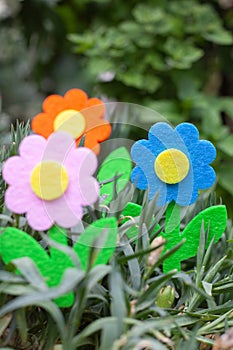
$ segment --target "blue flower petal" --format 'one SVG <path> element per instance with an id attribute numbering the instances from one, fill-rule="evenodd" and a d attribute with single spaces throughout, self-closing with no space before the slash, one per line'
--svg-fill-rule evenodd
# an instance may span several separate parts
<path id="1" fill-rule="evenodd" d="M 162 206 L 163 205 L 165 204 L 167 200 L 166 198 L 167 192 L 167 188 L 166 184 L 159 179 L 155 173 L 154 171 L 152 175 L 152 172 L 148 178 L 149 186 L 149 192 L 148 196 L 150 200 L 151 199 L 158 193 L 159 193 L 158 200 L 157 204 Z"/>
<path id="2" fill-rule="evenodd" d="M 140 163 L 145 161 L 145 152 L 147 153 L 151 152 L 153 156 L 153 152 L 150 151 L 150 142 L 147 140 L 142 139 L 134 144 L 131 149 L 131 154 L 133 161 L 139 164 L 140 166 Z"/>
<path id="3" fill-rule="evenodd" d="M 144 173 L 140 167 L 138 166 L 136 166 L 132 171 L 131 176 L 131 180 L 134 184 L 135 182 L 136 187 L 142 190 L 143 190 L 147 189 L 148 185 L 147 179 Z"/>
<path id="4" fill-rule="evenodd" d="M 206 140 L 202 140 L 198 142 L 198 146 L 195 150 L 195 154 L 196 160 L 200 165 L 210 164 L 216 157 L 216 150 L 212 143 Z"/>
<path id="5" fill-rule="evenodd" d="M 198 185 L 198 189 L 203 190 L 205 190 L 213 186 L 216 180 L 216 176 L 215 172 L 211 166 L 207 165 L 198 170 L 195 180 Z"/>
<path id="6" fill-rule="evenodd" d="M 194 175 L 193 169 L 191 168 L 187 176 L 181 182 L 177 184 L 178 186 L 178 191 L 176 201 L 176 203 L 182 206 L 186 206 L 193 203 L 197 198 L 198 194 L 198 190 Z"/>
<path id="7" fill-rule="evenodd" d="M 180 123 L 175 129 L 175 130 L 181 137 L 186 145 L 186 147 L 190 147 L 192 148 L 195 143 L 198 142 L 199 136 L 199 132 L 197 128 L 192 124 L 188 123 Z"/>
<path id="8" fill-rule="evenodd" d="M 149 135 L 148 136 L 150 141 L 153 145 L 154 148 L 156 148 L 158 143 L 163 146 L 156 152 L 158 154 L 163 150 L 167 149 L 172 148 L 178 149 L 184 152 L 186 150 L 186 146 L 183 140 L 180 136 L 172 127 L 167 124 L 163 122 L 159 122 L 151 127 L 149 131 Z"/>

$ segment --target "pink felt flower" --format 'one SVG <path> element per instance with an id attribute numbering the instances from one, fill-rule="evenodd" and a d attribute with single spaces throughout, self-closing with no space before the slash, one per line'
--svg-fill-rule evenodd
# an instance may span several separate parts
<path id="1" fill-rule="evenodd" d="M 83 215 L 83 206 L 90 205 L 97 200 L 99 192 L 99 186 L 97 180 L 92 176 L 97 167 L 97 160 L 96 156 L 90 149 L 81 147 L 76 148 L 75 141 L 72 136 L 65 132 L 55 132 L 49 136 L 48 140 L 38 135 L 32 135 L 25 138 L 21 143 L 19 147 L 19 156 L 13 156 L 6 161 L 3 168 L 3 177 L 9 186 L 5 194 L 5 203 L 8 209 L 17 214 L 22 214 L 26 213 L 26 217 L 29 224 L 34 230 L 47 230 L 55 223 L 65 228 L 71 227 L 77 224 L 81 219 Z"/>

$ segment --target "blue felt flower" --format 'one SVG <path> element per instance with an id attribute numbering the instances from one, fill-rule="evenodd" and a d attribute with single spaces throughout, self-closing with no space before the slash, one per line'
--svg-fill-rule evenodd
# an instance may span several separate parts
<path id="1" fill-rule="evenodd" d="M 136 187 L 143 190 L 149 188 L 149 198 L 152 199 L 156 193 L 159 193 L 158 200 L 158 205 L 163 205 L 174 200 L 178 204 L 182 206 L 186 206 L 195 202 L 198 196 L 198 190 L 202 190 L 207 189 L 214 184 L 216 177 L 214 170 L 209 164 L 216 158 L 216 150 L 211 142 L 204 140 L 199 140 L 199 133 L 196 127 L 189 123 L 183 123 L 179 125 L 174 129 L 166 123 L 161 122 L 155 124 L 149 129 L 148 140 L 143 139 L 136 142 L 133 146 L 131 152 L 132 158 L 136 165 L 131 174 L 131 181 L 135 183 Z"/>

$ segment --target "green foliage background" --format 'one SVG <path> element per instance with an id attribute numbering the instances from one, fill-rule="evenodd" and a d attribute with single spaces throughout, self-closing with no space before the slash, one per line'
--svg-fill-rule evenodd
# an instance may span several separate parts
<path id="1" fill-rule="evenodd" d="M 71 0 L 67 1 L 51 0 L 2 0 L 2 11 L 0 7 L 0 35 L 1 41 L 0 64 L 0 89 L 2 96 L 2 111 L 0 128 L 4 133 L 10 120 L 31 118 L 40 108 L 44 97 L 51 93 L 63 93 L 70 88 L 77 87 L 85 89 L 89 94 L 104 95 L 106 99 L 136 103 L 153 109 L 160 113 L 175 125 L 183 121 L 192 121 L 199 129 L 202 137 L 211 140 L 218 148 L 218 157 L 214 165 L 218 176 L 218 192 L 231 207 L 233 192 L 232 180 L 233 170 L 233 109 L 232 88 L 233 77 L 232 70 L 232 45 L 233 9 L 231 0 L 148 0 L 144 1 L 134 0 L 125 1 L 121 0 Z M 147 127 L 154 122 L 153 116 L 142 117 L 140 121 Z M 141 136 L 137 133 L 133 138 Z"/>

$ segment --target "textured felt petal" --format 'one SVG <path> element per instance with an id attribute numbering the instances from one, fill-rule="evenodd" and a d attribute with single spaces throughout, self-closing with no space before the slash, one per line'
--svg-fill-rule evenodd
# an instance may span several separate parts
<path id="1" fill-rule="evenodd" d="M 78 200 L 78 197 L 76 201 L 74 197 L 72 201 L 70 197 L 64 195 L 64 196 L 61 197 L 53 201 L 48 201 L 44 203 L 48 216 L 52 218 L 54 222 L 55 222 L 59 225 L 66 228 L 69 228 L 76 225 L 81 219 L 83 214 L 83 210 Z"/>
<path id="2" fill-rule="evenodd" d="M 175 129 L 175 130 L 182 138 L 187 146 L 188 147 L 192 148 L 194 144 L 198 141 L 199 136 L 199 132 L 198 130 L 193 124 L 189 123 L 180 123 Z"/>
<path id="3" fill-rule="evenodd" d="M 98 163 L 96 155 L 89 149 L 84 147 L 79 147 L 75 152 L 78 157 L 79 161 L 77 165 L 79 175 L 84 177 L 86 173 L 87 174 L 92 175 L 95 171 L 97 167 Z"/>
<path id="4" fill-rule="evenodd" d="M 66 104 L 67 108 L 71 109 L 75 109 L 79 111 L 86 107 L 88 100 L 87 94 L 82 90 L 80 89 L 72 89 L 68 91 L 67 91 L 64 97 Z"/>
<path id="5" fill-rule="evenodd" d="M 154 183 L 157 179 L 157 177 L 154 170 L 154 166 L 155 158 L 151 151 L 144 147 L 139 144 L 137 147 L 133 148 L 131 152 L 133 160 L 135 159 L 139 159 L 140 157 L 140 162 L 138 162 L 139 166 L 144 174 L 145 174 L 149 186 L 153 185 Z M 140 153 L 143 152 L 144 154 L 144 160 L 143 162 Z M 142 186 L 144 186 L 145 181 L 143 179 L 143 183 Z"/>
<path id="6" fill-rule="evenodd" d="M 93 98 L 88 99 L 87 106 L 88 107 L 99 105 L 101 105 L 103 109 L 104 112 L 105 110 L 105 106 L 102 100 L 99 99 L 95 97 Z"/>
<path id="7" fill-rule="evenodd" d="M 37 164 L 36 163 L 41 161 L 46 147 L 46 140 L 42 136 L 36 135 L 31 135 L 29 136 L 24 138 L 19 147 L 19 153 L 22 158 L 33 164 Z"/>
<path id="8" fill-rule="evenodd" d="M 210 164 L 216 157 L 216 150 L 212 143 L 206 140 L 201 140 L 200 142 L 199 140 L 196 156 L 196 161 L 201 165 Z"/>
<path id="9" fill-rule="evenodd" d="M 216 176 L 215 172 L 211 166 L 207 165 L 201 169 L 199 175 L 197 179 L 198 183 L 198 189 L 203 190 L 207 189 L 214 185 L 214 184 L 216 180 Z"/>
<path id="10" fill-rule="evenodd" d="M 131 174 L 131 180 L 134 184 L 135 182 L 136 187 L 142 190 L 143 190 L 147 189 L 148 185 L 148 182 L 146 176 L 143 171 L 139 166 L 136 166 L 133 170 Z"/>
<path id="11" fill-rule="evenodd" d="M 48 211 L 44 202 L 38 198 L 35 198 L 38 200 L 32 202 L 30 207 L 26 215 L 27 220 L 29 224 L 34 230 L 43 231 L 47 230 L 54 225 L 54 221 L 53 217 L 49 215 Z"/>
<path id="12" fill-rule="evenodd" d="M 93 204 L 97 201 L 99 193 L 99 185 L 97 181 L 92 177 L 83 177 L 79 180 L 80 186 L 79 184 L 80 193 L 80 197 L 81 197 L 80 201 L 82 205 L 89 205 Z"/>
<path id="13" fill-rule="evenodd" d="M 154 163 L 155 159 L 155 155 L 153 151 L 151 150 L 150 146 L 151 146 L 149 141 L 145 140 L 140 140 L 133 145 L 131 149 L 131 155 L 134 162 L 138 163 L 139 166 L 148 161 Z"/>
<path id="14" fill-rule="evenodd" d="M 88 127 L 89 128 L 95 124 L 98 120 L 101 120 L 105 112 L 105 107 L 104 102 L 96 98 L 90 98 L 87 103 L 81 112 L 85 117 L 87 119 L 87 123 Z M 93 123 L 92 121 L 93 119 Z"/>
<path id="15" fill-rule="evenodd" d="M 3 167 L 2 174 L 5 181 L 10 185 L 16 185 L 20 186 L 26 183 L 28 183 L 28 173 L 31 169 L 31 166 L 20 157 L 18 156 L 14 156 L 9 158 L 8 158 Z"/>
<path id="16" fill-rule="evenodd" d="M 135 181 L 136 186 L 141 189 L 145 189 L 146 183 L 148 184 L 149 190 L 149 199 L 152 199 L 159 191 L 158 205 L 162 205 L 166 203 L 166 184 L 161 181 L 157 176 L 154 169 L 155 156 L 149 148 L 145 146 L 150 142 L 144 140 L 140 140 L 134 144 L 131 150 L 132 159 L 138 163 L 140 170 L 134 170 L 132 176 L 132 180 Z"/>
<path id="17" fill-rule="evenodd" d="M 49 117 L 46 113 L 39 113 L 41 114 L 37 114 L 33 119 L 31 123 L 32 130 L 36 133 L 45 137 L 46 138 L 48 138 L 50 134 L 54 131 L 54 119 Z"/>
<path id="18" fill-rule="evenodd" d="M 152 174 L 148 177 L 149 185 L 149 191 L 148 195 L 149 199 L 153 199 L 153 198 L 157 193 L 159 194 L 157 204 L 160 206 L 164 205 L 166 203 L 167 199 L 167 187 L 165 183 L 158 179 L 158 178 L 155 173 L 153 174 Z"/>
<path id="19" fill-rule="evenodd" d="M 6 190 L 5 197 L 5 203 L 8 209 L 13 212 L 19 214 L 23 214 L 28 211 L 31 205 L 32 201 L 36 200 L 37 199 L 33 193 L 28 185 L 23 185 L 19 186 L 11 186 Z"/>
<path id="20" fill-rule="evenodd" d="M 179 183 L 170 187 L 174 190 L 176 187 L 177 189 L 177 193 L 172 199 L 176 201 L 176 203 L 182 206 L 186 206 L 193 203 L 197 199 L 198 193 L 197 183 L 191 168 L 188 174 L 185 179 L 184 179 Z"/>
<path id="21" fill-rule="evenodd" d="M 110 124 L 106 121 L 102 119 L 98 119 L 97 118 L 96 123 L 93 119 L 92 123 L 88 123 L 85 131 L 85 135 L 93 138 L 94 138 L 95 142 L 107 140 L 106 139 L 110 136 L 111 132 L 111 128 Z M 90 140 L 86 141 L 89 143 L 92 141 Z"/>
<path id="22" fill-rule="evenodd" d="M 43 161 L 47 160 L 51 160 L 56 161 L 62 164 L 64 164 L 67 157 L 72 150 L 75 150 L 75 141 L 71 135 L 65 132 L 58 131 L 58 132 L 53 133 L 49 136 L 45 150 L 43 156 Z"/>
<path id="23" fill-rule="evenodd" d="M 148 136 L 150 141 L 157 144 L 158 143 L 157 139 L 158 140 L 164 145 L 166 149 L 172 148 L 176 148 L 182 150 L 180 151 L 184 151 L 187 149 L 181 137 L 168 124 L 163 122 L 159 122 L 152 126 L 149 131 L 149 135 Z"/>
<path id="24" fill-rule="evenodd" d="M 111 133 L 111 125 L 106 121 L 102 119 L 94 118 L 90 116 L 87 117 L 85 116 L 87 124 L 85 132 L 85 141 L 84 145 L 89 148 L 93 150 L 96 154 L 99 154 L 100 149 L 99 142 L 102 142 L 109 138 L 109 137 Z M 77 139 L 77 145 L 81 141 L 81 137 L 78 141 Z"/>
<path id="25" fill-rule="evenodd" d="M 65 102 L 63 97 L 59 95 L 55 94 L 48 96 L 44 101 L 42 107 L 44 111 L 45 111 L 47 115 L 53 118 L 59 113 L 66 108 Z"/>

